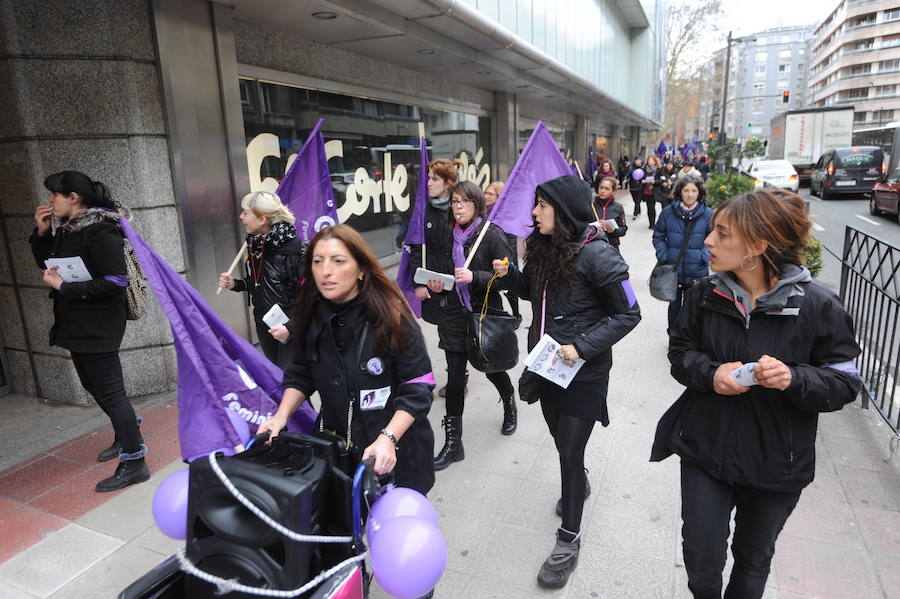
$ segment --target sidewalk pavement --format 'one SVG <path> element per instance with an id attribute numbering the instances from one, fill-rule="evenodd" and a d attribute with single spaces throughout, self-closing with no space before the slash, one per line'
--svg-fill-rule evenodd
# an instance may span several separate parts
<path id="1" fill-rule="evenodd" d="M 616 346 L 609 396 L 611 426 L 596 426 L 586 453 L 593 493 L 585 505 L 581 560 L 566 589 L 552 592 L 539 589 L 534 577 L 552 547 L 559 521 L 554 512 L 560 484 L 557 455 L 538 406 L 520 404 L 519 430 L 511 437 L 500 436 L 502 410 L 492 386 L 481 373 L 471 372 L 465 420 L 466 459 L 437 474 L 437 484 L 428 497 L 437 509 L 449 550 L 448 568 L 437 588 L 436 597 L 509 598 L 541 597 L 631 599 L 689 597 L 680 547 L 680 499 L 677 457 L 654 465 L 647 460 L 657 420 L 682 388 L 670 377 L 666 351 L 666 305 L 650 298 L 645 282 L 655 262 L 645 215 L 633 222 L 621 245 L 644 316 L 640 326 Z M 185 466 L 178 460 L 175 397 L 171 394 L 136 400 L 150 450 L 151 481 L 113 494 L 94 494 L 93 485 L 115 466 L 92 461 L 112 437 L 100 409 L 43 405 L 33 398 L 3 397 L 6 418 L 0 427 L 0 491 L 0 594 L 4 598 L 109 598 L 175 551 L 180 544 L 163 536 L 154 526 L 149 504 L 158 484 L 170 473 Z M 848 598 L 862 599 L 900 597 L 900 458 L 885 462 L 891 432 L 874 411 L 861 410 L 857 403 L 820 418 L 816 480 L 804 492 L 779 541 L 765 599 Z M 438 350 L 436 328 L 423 326 L 439 384 L 445 380 L 443 353 Z M 430 417 L 440 446 L 443 401 L 436 398 Z M 373 584 L 372 599 L 388 597 Z M 621 193 L 626 212 L 631 214 L 631 199 Z M 524 326 L 519 341 L 524 352 Z"/>

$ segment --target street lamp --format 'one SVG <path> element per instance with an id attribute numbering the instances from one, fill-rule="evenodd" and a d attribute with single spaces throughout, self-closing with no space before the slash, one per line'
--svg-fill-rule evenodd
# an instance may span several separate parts
<path id="1" fill-rule="evenodd" d="M 723 164 L 724 154 L 724 148 L 727 141 L 727 136 L 725 132 L 725 123 L 726 109 L 730 72 L 731 50 L 731 45 L 736 42 L 747 41 L 751 42 L 756 41 L 757 37 L 748 36 L 732 38 L 732 31 L 728 31 L 727 39 L 725 71 L 722 102 L 720 116 L 719 145 L 720 155 L 717 169 L 720 175 L 725 173 L 725 165 Z"/>

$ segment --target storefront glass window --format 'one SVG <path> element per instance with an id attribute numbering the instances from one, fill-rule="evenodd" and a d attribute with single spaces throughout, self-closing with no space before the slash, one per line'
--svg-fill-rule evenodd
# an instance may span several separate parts
<path id="1" fill-rule="evenodd" d="M 418 124 L 423 122 L 430 159 L 444 158 L 461 160 L 460 179 L 474 181 L 484 188 L 491 181 L 491 155 L 490 118 L 465 113 L 429 109 L 241 78 L 240 86 L 251 190 L 275 190 L 292 156 L 298 151 L 319 118 L 326 118 L 323 129 L 339 221 L 351 225 L 362 233 L 377 256 L 383 257 L 396 252 L 414 202 L 420 167 L 419 158 Z M 390 156 L 389 197 L 384 196 L 386 154 Z"/>

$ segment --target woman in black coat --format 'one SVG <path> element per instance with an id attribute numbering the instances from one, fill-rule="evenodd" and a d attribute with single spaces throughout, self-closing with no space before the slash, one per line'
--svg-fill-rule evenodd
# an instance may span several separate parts
<path id="1" fill-rule="evenodd" d="M 572 366 L 579 358 L 586 361 L 566 389 L 545 381 L 539 393 L 542 411 L 560 455 L 562 497 L 556 508 L 562 519 L 555 547 L 538 574 L 538 582 L 544 587 L 557 588 L 564 586 L 577 563 L 580 544 L 580 528 L 584 501 L 589 490 L 584 468 L 584 451 L 596 421 L 607 427 L 609 420 L 606 400 L 612 357 L 612 347 L 640 322 L 640 311 L 628 277 L 628 267 L 616 250 L 606 243 L 602 232 L 588 223 L 592 220 L 590 187 L 577 176 L 567 175 L 545 182 L 536 189 L 537 202 L 532 212 L 536 228 L 526 241 L 526 264 L 521 274 L 497 261 L 493 265 L 498 274 L 508 273 L 511 288 L 521 297 L 531 300 L 534 317 L 528 340 L 530 349 L 536 345 L 543 331 L 561 345 L 557 357 Z"/>
<path id="2" fill-rule="evenodd" d="M 618 250 L 623 236 L 627 233 L 627 221 L 623 206 L 615 200 L 616 180 L 612 177 L 603 177 L 597 182 L 596 189 L 597 194 L 593 208 L 596 219 L 601 222 L 601 227 L 606 234 L 610 244 Z M 603 222 L 611 220 L 615 222 L 615 228 L 611 223 Z"/>
<path id="3" fill-rule="evenodd" d="M 271 328 L 262 318 L 277 304 L 288 317 L 295 299 L 304 249 L 301 240 L 297 238 L 293 214 L 276 195 L 268 192 L 253 192 L 243 198 L 240 218 L 247 233 L 245 267 L 246 279 L 235 279 L 228 273 L 221 273 L 219 280 L 220 287 L 238 292 L 248 291 L 253 305 L 254 319 L 261 348 L 268 359 L 282 369 L 286 369 L 292 360 L 292 344 L 287 342 L 293 327 L 292 321 Z"/>
<path id="4" fill-rule="evenodd" d="M 656 462 L 674 453 L 681 457 L 681 475 L 684 561 L 690 589 L 697 598 L 720 598 L 732 510 L 736 510 L 732 551 L 735 562 L 724 597 L 761 598 L 778 536 L 804 489 L 814 478 L 817 414 L 837 410 L 855 399 L 861 387 L 854 361 L 860 353 L 849 317 L 834 294 L 813 282 L 801 259 L 812 226 L 802 199 L 794 193 L 759 191 L 734 198 L 716 212 L 712 231 L 706 239 L 714 273 L 687 290 L 683 309 L 670 332 L 669 356 L 673 376 L 687 389 L 659 422 L 651 459 Z"/>
<path id="5" fill-rule="evenodd" d="M 303 280 L 294 310 L 294 359 L 285 372 L 283 397 L 275 414 L 258 428 L 277 436 L 293 413 L 317 391 L 322 399 L 318 422 L 320 430 L 329 430 L 343 438 L 357 461 L 375 457 L 374 469 L 379 474 L 394 472 L 396 485 L 414 489 L 424 494 L 433 486 L 433 433 L 427 417 L 431 405 L 434 377 L 424 340 L 405 299 L 392 281 L 386 276 L 360 234 L 346 224 L 324 228 L 310 241 L 302 272 Z"/>
<path id="6" fill-rule="evenodd" d="M 97 457 L 100 462 L 118 457 L 120 462 L 114 475 L 99 482 L 95 491 L 107 492 L 147 480 L 151 477 L 144 459 L 147 449 L 143 443 L 133 407 L 126 395 L 121 365 L 118 353 L 126 326 L 126 288 L 128 283 L 122 234 L 118 226 L 119 205 L 113 201 L 106 186 L 77 171 L 63 171 L 46 177 L 44 185 L 50 191 L 49 204 L 40 206 L 35 211 L 36 229 L 29 239 L 36 262 L 44 270 L 43 281 L 52 291 L 54 323 L 50 331 L 49 343 L 69 350 L 80 381 L 111 420 L 115 435 L 114 442 Z M 91 276 L 89 280 L 65 282 L 55 267 L 47 269 L 44 262 L 50 258 L 79 258 Z"/>

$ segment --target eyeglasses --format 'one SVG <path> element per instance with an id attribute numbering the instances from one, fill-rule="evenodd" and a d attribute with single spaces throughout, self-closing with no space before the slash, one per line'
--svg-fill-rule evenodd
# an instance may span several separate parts
<path id="1" fill-rule="evenodd" d="M 459 200 L 454 199 L 450 201 L 450 205 L 453 206 L 462 206 L 463 204 L 474 203 L 474 201 L 469 199 Z"/>

